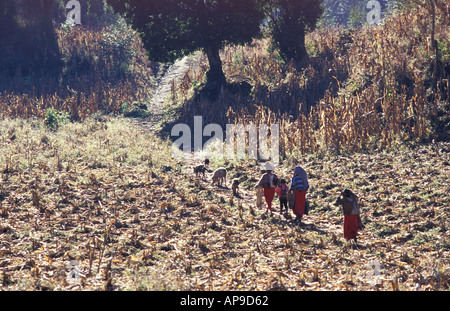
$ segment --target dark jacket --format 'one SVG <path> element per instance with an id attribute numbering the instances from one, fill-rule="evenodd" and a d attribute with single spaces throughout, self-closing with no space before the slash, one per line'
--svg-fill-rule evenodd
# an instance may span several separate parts
<path id="1" fill-rule="evenodd" d="M 291 190 L 307 191 L 309 188 L 309 183 L 307 177 L 306 171 L 301 167 L 297 166 L 294 171 L 294 176 L 292 177 L 290 189 Z"/>
<path id="2" fill-rule="evenodd" d="M 278 177 L 275 174 L 267 172 L 264 174 L 263 174 L 260 180 L 256 186 L 258 187 L 267 188 L 275 188 L 279 185 L 279 181 Z M 272 178 L 272 183 L 271 181 Z"/>

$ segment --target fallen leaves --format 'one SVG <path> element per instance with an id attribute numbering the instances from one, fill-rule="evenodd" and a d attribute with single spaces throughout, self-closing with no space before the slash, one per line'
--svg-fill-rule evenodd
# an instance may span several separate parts
<path id="1" fill-rule="evenodd" d="M 163 145 L 146 136 L 132 136 L 129 141 L 110 139 L 108 150 L 97 151 L 80 145 L 68 143 L 64 152 L 53 152 L 65 141 L 69 142 L 73 128 L 68 126 L 58 132 L 45 134 L 53 147 L 38 141 L 42 133 L 27 131 L 27 123 L 16 127 L 14 141 L 3 141 L 3 150 L 18 149 L 16 159 L 22 163 L 22 157 L 39 158 L 41 163 L 4 172 L 1 189 L 0 224 L 0 285 L 4 289 L 80 289 L 253 290 L 423 290 L 448 289 L 449 275 L 448 194 L 446 194 L 449 166 L 440 166 L 441 158 L 436 158 L 433 148 L 371 155 L 329 156 L 324 159 L 306 156 L 305 169 L 311 173 L 309 197 L 313 208 L 300 227 L 276 211 L 272 217 L 257 207 L 254 191 L 242 187 L 240 198 L 229 199 L 231 189 L 217 187 L 200 178 L 197 186 L 186 163 L 179 163 L 167 156 Z M 333 203 L 341 188 L 352 187 L 360 196 L 365 230 L 359 235 L 360 247 L 351 245 L 342 239 L 342 216 Z M 84 134 L 83 126 L 95 129 L 82 137 L 86 146 L 101 136 L 110 137 L 112 130 L 121 136 L 139 129 L 122 120 L 109 120 L 107 130 L 89 125 L 72 125 Z M 67 282 L 67 262 L 77 260 L 82 277 L 76 286 Z M 238 170 L 257 180 L 258 173 L 251 164 L 242 163 Z M 129 159 L 121 162 L 110 161 L 118 147 L 125 149 Z M 24 139 L 37 142 L 28 153 L 21 153 Z M 150 167 L 147 158 L 135 155 L 145 149 L 154 150 Z M 279 167 L 278 175 L 289 179 L 290 166 Z M 102 153 L 102 165 L 91 166 L 84 163 L 90 159 L 100 160 L 97 153 Z M 414 161 L 404 163 L 404 154 L 413 155 Z M 1 157 L 0 167 L 5 165 L 9 157 Z M 85 150 L 82 162 L 77 157 L 81 149 Z M 413 191 L 414 199 L 408 200 Z M 234 167 L 228 168 L 233 175 Z"/>

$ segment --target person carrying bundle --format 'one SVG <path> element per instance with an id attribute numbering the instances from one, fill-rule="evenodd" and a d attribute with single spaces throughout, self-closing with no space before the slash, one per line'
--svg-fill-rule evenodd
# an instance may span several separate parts
<path id="1" fill-rule="evenodd" d="M 360 215 L 360 211 L 358 203 L 358 198 L 350 189 L 346 189 L 341 193 L 341 197 L 337 198 L 336 204 L 342 205 L 342 209 L 344 216 L 343 235 L 346 240 L 353 240 L 357 245 L 357 238 L 358 230 L 364 228 L 361 219 Z"/>
<path id="2" fill-rule="evenodd" d="M 306 197 L 306 193 L 309 188 L 309 185 L 306 172 L 301 166 L 297 166 L 294 170 L 294 174 L 291 181 L 290 192 L 295 194 L 295 200 L 294 207 L 293 211 L 296 216 L 295 222 L 300 224 L 302 218 L 305 213 Z"/>
<path id="3" fill-rule="evenodd" d="M 263 188 L 264 197 L 267 205 L 267 211 L 272 215 L 272 202 L 274 198 L 276 188 L 279 184 L 279 180 L 277 176 L 273 173 L 274 167 L 271 163 L 265 163 L 262 167 L 264 173 L 259 181 L 256 185 L 257 188 Z"/>

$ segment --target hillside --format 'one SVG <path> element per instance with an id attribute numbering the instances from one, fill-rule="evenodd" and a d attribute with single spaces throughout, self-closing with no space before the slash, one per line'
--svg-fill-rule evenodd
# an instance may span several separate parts
<path id="1" fill-rule="evenodd" d="M 49 50 L 41 46 L 47 41 L 38 37 L 41 30 L 31 22 L 25 29 L 30 33 L 24 37 L 19 30 L 11 30 L 12 34 L 7 37 L 6 47 L 0 51 L 1 60 L 7 64 L 0 64 L 0 118 L 44 118 L 48 109 L 52 108 L 60 112 L 68 113 L 71 121 L 82 121 L 89 116 L 111 114 L 111 115 L 144 116 L 148 113 L 146 105 L 161 74 L 166 66 L 149 61 L 138 34 L 118 15 L 111 13 L 104 13 L 101 18 L 97 18 L 89 24 L 90 20 L 86 18 L 88 25 L 76 26 L 54 23 L 51 40 L 58 50 L 56 55 L 39 55 L 40 52 Z M 17 42 L 12 40 L 22 36 L 27 39 Z M 48 64 L 53 58 L 57 58 L 52 66 Z M 27 15 L 18 17 L 26 20 Z M 29 44 L 34 44 L 36 48 L 31 48 Z"/>
<path id="2" fill-rule="evenodd" d="M 178 106 L 177 122 L 191 124 L 194 116 L 202 116 L 205 123 L 217 123 L 223 126 L 227 123 L 255 124 L 276 122 L 280 124 L 281 153 L 287 157 L 308 152 L 348 152 L 389 148 L 394 145 L 422 143 L 437 140 L 448 141 L 450 132 L 448 115 L 449 107 L 449 74 L 450 48 L 448 20 L 444 15 L 438 15 L 435 32 L 439 48 L 437 59 L 429 46 L 426 34 L 430 31 L 428 10 L 418 9 L 412 12 L 395 14 L 378 27 L 365 26 L 357 29 L 327 28 L 315 31 L 308 35 L 306 43 L 310 58 L 308 66 L 300 71 L 280 60 L 276 52 L 270 52 L 270 39 L 256 41 L 244 47 L 227 47 L 222 53 L 225 73 L 229 79 L 229 87 L 224 89 L 219 99 L 211 101 L 203 91 L 201 82 L 208 65 L 203 61 L 199 67 L 189 70 L 179 81 L 180 85 L 173 90 L 169 112 Z"/>
<path id="3" fill-rule="evenodd" d="M 290 290 L 438 291 L 450 289 L 449 198 L 450 189 L 449 94 L 450 31 L 448 16 L 438 10 L 435 27 L 438 55 L 429 47 L 430 19 L 426 9 L 418 8 L 413 11 L 399 12 L 378 26 L 356 28 L 322 28 L 307 35 L 308 65 L 300 69 L 282 61 L 277 52 L 270 49 L 270 38 L 263 38 L 243 47 L 229 46 L 220 52 L 228 84 L 216 99 L 210 99 L 204 81 L 208 63 L 201 52 L 170 65 L 148 62 L 138 34 L 115 15 L 105 24 L 94 27 L 61 27 L 55 32 L 63 63 L 59 76 L 15 74 L 13 78 L 0 78 L 0 175 L 0 289 L 9 291 L 26 290 L 200 290 Z M 278 213 L 279 201 L 275 198 L 273 215 L 256 206 L 254 186 L 261 176 L 260 161 L 212 158 L 205 178 L 196 178 L 192 168 L 204 160 L 173 157 L 171 130 L 176 123 L 192 125 L 194 116 L 202 116 L 204 124 L 280 124 L 280 161 L 275 170 L 276 175 L 289 181 L 296 165 L 302 165 L 307 172 L 311 186 L 307 194 L 312 209 L 299 225 L 294 223 L 292 211 L 286 216 Z M 343 215 L 335 201 L 344 188 L 350 188 L 359 196 L 364 229 L 360 232 L 357 245 L 343 238 Z M 223 166 L 228 170 L 227 184 L 223 187 L 211 184 L 212 171 Z M 239 196 L 232 196 L 231 179 L 240 180 Z"/>
<path id="4" fill-rule="evenodd" d="M 3 290 L 100 290 L 104 289 L 127 290 L 382 290 L 444 290 L 450 286 L 448 221 L 449 205 L 449 144 L 371 154 L 357 153 L 350 156 L 305 156 L 301 162 L 309 174 L 311 186 L 308 196 L 313 209 L 300 226 L 293 224 L 292 214 L 287 218 L 279 214 L 277 198 L 273 217 L 255 206 L 253 185 L 260 177 L 259 166 L 255 161 L 212 163 L 210 169 L 223 165 L 227 166 L 229 181 L 232 177 L 241 179 L 241 198 L 232 196 L 230 181 L 225 188 L 211 185 L 209 172 L 206 179 L 196 182 L 191 167 L 171 158 L 169 146 L 125 119 L 112 119 L 105 122 L 93 121 L 62 126 L 58 132 L 48 132 L 42 122 L 11 121 L 2 123 L 2 183 L 0 266 Z M 360 235 L 358 248 L 342 239 L 342 214 L 334 202 L 344 186 L 354 189 L 361 198 L 362 218 L 366 228 Z M 78 261 L 81 275 L 80 283 L 70 283 L 67 278 L 69 260 Z M 290 178 L 295 161 L 285 161 L 276 172 L 280 177 Z M 380 275 L 372 278 L 373 264 L 378 264 Z"/>

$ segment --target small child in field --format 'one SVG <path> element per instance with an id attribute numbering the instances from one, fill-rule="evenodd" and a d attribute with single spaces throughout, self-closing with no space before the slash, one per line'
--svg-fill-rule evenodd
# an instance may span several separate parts
<path id="1" fill-rule="evenodd" d="M 280 181 L 280 185 L 276 188 L 276 192 L 279 197 L 280 203 L 280 214 L 284 213 L 283 212 L 283 207 L 284 207 L 286 211 L 285 213 L 287 214 L 288 212 L 288 196 L 289 188 L 286 184 L 286 180 L 285 179 L 281 179 Z"/>

